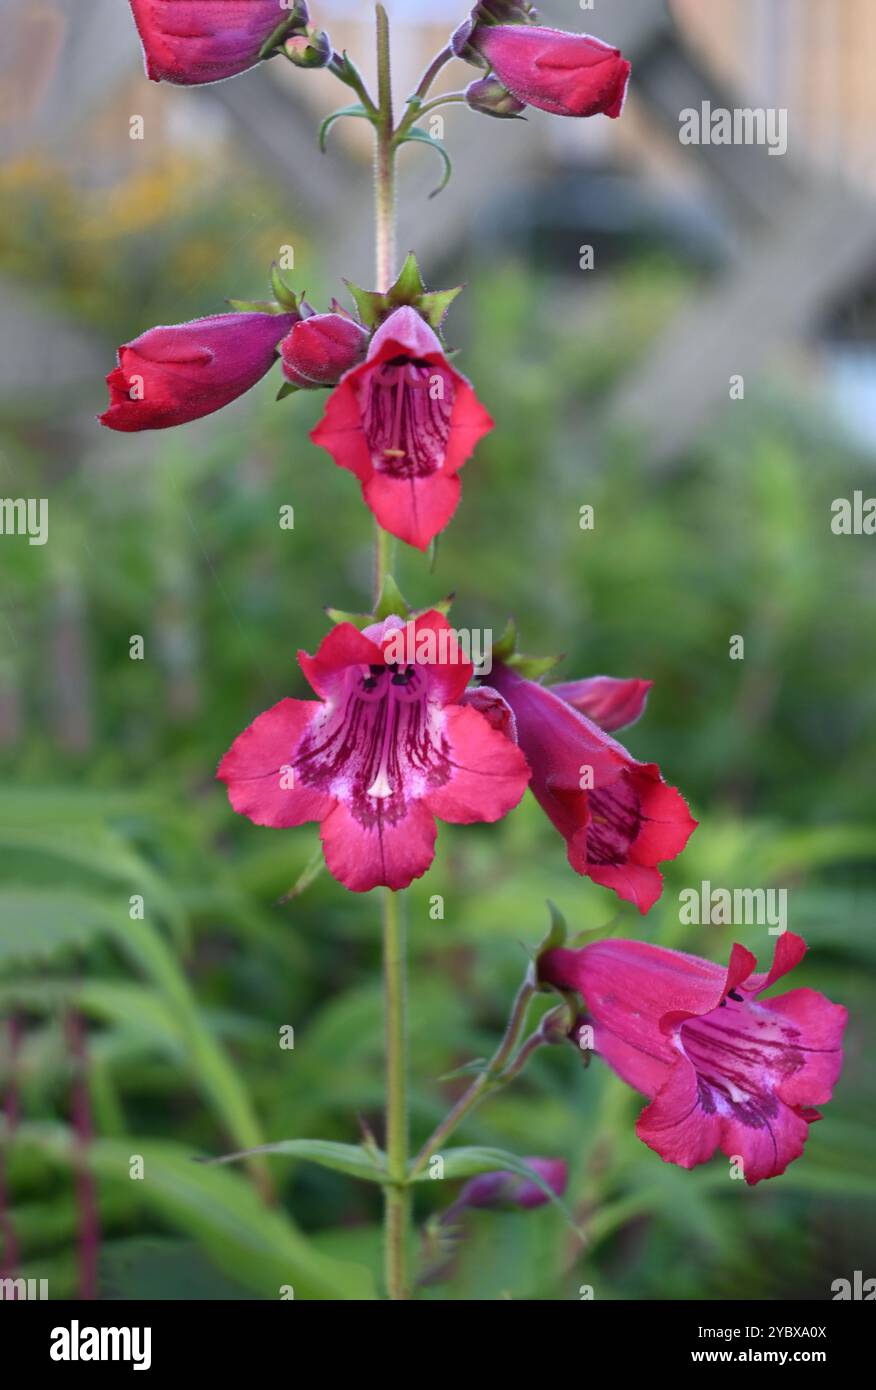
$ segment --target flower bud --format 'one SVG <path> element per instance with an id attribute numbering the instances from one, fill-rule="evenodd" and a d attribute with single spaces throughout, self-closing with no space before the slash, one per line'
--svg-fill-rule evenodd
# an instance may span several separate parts
<path id="1" fill-rule="evenodd" d="M 235 313 L 211 317 L 180 325 L 153 328 L 119 350 L 118 365 L 107 379 L 111 397 L 109 407 L 100 418 L 102 425 L 123 432 L 168 428 L 202 418 L 217 411 L 248 391 L 270 370 L 276 360 L 277 346 L 293 325 L 297 314 Z"/>
<path id="2" fill-rule="evenodd" d="M 545 1205 L 551 1200 L 547 1193 L 534 1181 L 516 1173 L 497 1171 L 478 1175 L 467 1183 L 451 1209 L 455 1216 L 464 1208 L 505 1208 L 529 1210 Z M 530 1157 L 523 1161 L 537 1173 L 556 1196 L 563 1196 L 568 1180 L 568 1168 L 564 1160 L 538 1157 Z"/>
<path id="3" fill-rule="evenodd" d="M 336 385 L 347 372 L 364 360 L 369 342 L 369 333 L 349 315 L 336 313 L 316 314 L 297 323 L 281 345 L 283 372 L 288 380 L 301 388 L 310 389 Z"/>
<path id="4" fill-rule="evenodd" d="M 465 93 L 467 104 L 473 110 L 482 114 L 505 119 L 516 119 L 526 108 L 526 104 L 512 95 L 496 77 L 488 76 L 470 84 Z"/>
<path id="5" fill-rule="evenodd" d="M 296 66 L 307 69 L 324 68 L 330 63 L 333 51 L 331 41 L 327 33 L 322 30 L 312 30 L 306 33 L 295 34 L 285 41 L 283 48 L 286 57 Z"/>
<path id="6" fill-rule="evenodd" d="M 591 36 L 532 26 L 506 25 L 487 27 L 480 25 L 471 40 L 502 83 L 522 102 L 552 114 L 570 117 L 587 117 L 600 114 L 617 119 L 623 108 L 632 67 L 619 50 Z"/>
<path id="7" fill-rule="evenodd" d="M 535 23 L 538 13 L 527 0 L 479 0 L 465 21 L 461 23 L 451 37 L 451 47 L 456 57 L 463 59 L 475 66 L 486 67 L 487 62 L 479 51 L 475 42 L 482 28 L 498 25 L 522 25 Z"/>

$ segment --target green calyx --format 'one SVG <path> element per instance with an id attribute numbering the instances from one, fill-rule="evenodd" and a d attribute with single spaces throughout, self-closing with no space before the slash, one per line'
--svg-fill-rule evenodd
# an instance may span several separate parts
<path id="1" fill-rule="evenodd" d="M 414 308 L 434 330 L 439 330 L 452 303 L 461 292 L 462 286 L 442 291 L 427 291 L 416 257 L 412 252 L 406 259 L 398 278 L 390 289 L 384 293 L 362 289 L 350 282 L 346 282 L 356 304 L 360 319 L 365 327 L 374 330 L 398 308 L 408 306 Z"/>
<path id="2" fill-rule="evenodd" d="M 449 612 L 455 595 L 449 596 L 428 606 L 428 610 L 420 609 L 413 609 L 405 598 L 392 575 L 386 575 L 382 588 L 374 609 L 371 613 L 354 613 L 331 608 L 325 611 L 334 624 L 350 623 L 362 630 L 391 616 L 396 616 L 407 621 L 413 619 L 424 611 L 436 611 L 446 616 Z"/>
<path id="3" fill-rule="evenodd" d="M 284 41 L 293 34 L 306 31 L 309 18 L 306 4 L 298 1 L 288 15 L 267 38 L 259 51 L 260 60 L 266 60 L 274 56 L 281 48 Z"/>
<path id="4" fill-rule="evenodd" d="M 537 657 L 526 655 L 517 649 L 518 633 L 514 619 L 510 619 L 499 641 L 493 645 L 492 654 L 493 660 L 514 671 L 529 680 L 539 681 L 563 659 L 562 654 L 553 656 Z"/>
<path id="5" fill-rule="evenodd" d="M 273 300 L 261 301 L 253 301 L 230 299 L 226 301 L 235 311 L 265 313 L 278 316 L 293 314 L 303 318 L 305 309 L 304 293 L 296 294 L 285 282 L 275 262 L 271 271 L 271 286 L 274 296 Z"/>

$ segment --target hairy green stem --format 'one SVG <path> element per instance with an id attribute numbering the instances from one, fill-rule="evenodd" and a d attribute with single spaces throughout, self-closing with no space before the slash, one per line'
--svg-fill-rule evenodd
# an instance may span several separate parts
<path id="1" fill-rule="evenodd" d="M 394 279 L 396 256 L 396 156 L 391 71 L 391 59 L 389 21 L 384 6 L 377 5 L 378 110 L 376 164 L 377 262 L 377 289 L 381 292 L 388 290 Z"/>
<path id="2" fill-rule="evenodd" d="M 489 1091 L 517 1075 L 533 1050 L 542 1042 L 541 1029 L 529 1039 L 512 1065 L 508 1066 L 524 1025 L 529 1006 L 536 990 L 531 978 L 527 977 L 516 996 L 502 1040 L 492 1059 L 439 1125 L 423 1146 L 413 1163 L 409 1175 L 411 1180 L 424 1169 L 434 1153 L 439 1150 L 460 1124 Z M 521 1063 L 520 1055 L 526 1054 Z"/>
<path id="3" fill-rule="evenodd" d="M 375 520 L 375 553 L 374 576 L 374 601 L 376 606 L 380 598 L 387 576 L 392 574 L 395 551 L 395 538 L 387 532 Z"/>
<path id="4" fill-rule="evenodd" d="M 387 1292 L 391 1300 L 399 1301 L 409 1299 L 408 1254 L 411 1197 L 407 1185 L 408 1145 L 406 987 L 406 959 L 405 928 L 399 895 L 386 888 L 384 892 L 383 918 L 384 938 L 384 984 L 387 1088 L 386 1097 L 386 1147 L 389 1182 L 385 1189 L 385 1273 Z"/>
<path id="5" fill-rule="evenodd" d="M 410 1297 L 408 1266 L 411 1197 L 407 1182 L 409 1136 L 407 1096 L 406 958 L 405 931 L 400 897 L 387 887 L 383 891 L 383 956 L 386 1056 L 386 1148 L 389 1183 L 385 1188 L 384 1262 L 387 1298 L 402 1302 Z M 384 6 L 376 5 L 378 84 L 378 110 L 376 122 L 375 196 L 377 289 L 384 293 L 394 281 L 396 256 L 396 199 L 394 125 L 389 22 Z M 392 567 L 393 539 L 376 523 L 375 544 L 375 602 Z"/>

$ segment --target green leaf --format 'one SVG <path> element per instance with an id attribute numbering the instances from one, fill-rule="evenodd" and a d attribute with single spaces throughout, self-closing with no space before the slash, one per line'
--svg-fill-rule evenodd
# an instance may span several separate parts
<path id="1" fill-rule="evenodd" d="M 302 895 L 322 873 L 325 869 L 325 857 L 323 847 L 318 843 L 309 860 L 295 882 L 286 894 L 280 899 L 280 903 L 286 903 Z"/>
<path id="2" fill-rule="evenodd" d="M 442 142 L 432 137 L 426 132 L 413 126 L 406 134 L 400 143 L 403 144 L 413 142 L 424 144 L 434 149 L 444 163 L 445 169 L 444 176 L 441 183 L 428 197 L 433 198 L 443 191 L 449 181 L 453 171 L 452 161 L 446 148 Z"/>
<path id="3" fill-rule="evenodd" d="M 188 925 L 180 902 L 149 864 L 112 828 L 99 822 L 49 817 L 41 824 L 11 824 L 0 817 L 0 851 L 11 850 L 49 857 L 83 870 L 110 882 L 124 884 L 129 894 L 138 893 L 165 919 L 182 946 L 189 943 Z"/>
<path id="4" fill-rule="evenodd" d="M 442 1084 L 468 1075 L 480 1075 L 487 1071 L 489 1066 L 489 1061 L 486 1057 L 473 1060 L 439 1076 L 436 1080 Z"/>
<path id="5" fill-rule="evenodd" d="M 97 1140 L 88 1148 L 88 1164 L 102 1181 L 122 1184 L 128 1194 L 134 1194 L 160 1218 L 196 1240 L 219 1268 L 264 1298 L 280 1300 L 282 1286 L 293 1285 L 296 1298 L 327 1300 L 369 1300 L 377 1298 L 372 1277 L 364 1268 L 322 1255 L 279 1209 L 265 1206 L 246 1177 L 205 1164 L 192 1162 L 191 1153 L 178 1144 L 151 1141 L 131 1136 L 123 1140 Z M 68 1131 L 55 1126 L 22 1125 L 16 1133 L 16 1143 L 32 1143 L 58 1160 L 69 1163 L 79 1158 Z M 144 1181 L 130 1181 L 131 1154 L 143 1157 Z"/>
<path id="6" fill-rule="evenodd" d="M 372 116 L 361 103 L 356 103 L 337 110 L 328 116 L 321 124 L 318 137 L 319 147 L 322 152 L 326 152 L 328 135 L 332 127 L 337 120 L 347 117 L 354 118 L 363 118 L 374 124 Z"/>
<path id="7" fill-rule="evenodd" d="M 9 961 L 28 962 L 45 960 L 58 953 L 86 947 L 96 936 L 115 929 L 117 916 L 122 914 L 121 900 L 116 910 L 103 900 L 83 893 L 61 890 L 34 890 L 23 886 L 0 889 L 0 965 Z"/>
<path id="8" fill-rule="evenodd" d="M 255 1149 L 205 1160 L 208 1166 L 223 1165 L 250 1158 L 256 1155 L 280 1155 L 306 1161 L 357 1179 L 383 1184 L 389 1181 L 384 1155 L 378 1151 L 379 1157 L 375 1160 L 369 1148 L 328 1141 L 303 1139 L 282 1141 L 260 1146 Z"/>
<path id="9" fill-rule="evenodd" d="M 290 381 L 286 381 L 281 387 L 276 396 L 277 403 L 290 395 L 299 392 L 302 388 Z"/>
<path id="10" fill-rule="evenodd" d="M 39 960 L 65 949 L 84 948 L 98 935 L 110 936 L 118 947 L 152 983 L 176 1023 L 190 1073 L 236 1141 L 247 1147 L 259 1145 L 263 1136 L 247 1091 L 228 1057 L 212 1035 L 179 964 L 161 934 L 146 921 L 131 920 L 125 899 L 98 898 L 65 890 L 18 888 L 0 891 L 0 960 Z"/>

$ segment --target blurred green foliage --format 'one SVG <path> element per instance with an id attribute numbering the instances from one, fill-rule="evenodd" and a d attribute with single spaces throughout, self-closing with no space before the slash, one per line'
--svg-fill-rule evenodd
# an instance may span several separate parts
<path id="1" fill-rule="evenodd" d="M 723 1159 L 689 1174 L 666 1166 L 634 1137 L 640 1100 L 596 1062 L 586 1071 L 571 1047 L 539 1054 L 523 1079 L 466 1121 L 458 1142 L 567 1158 L 580 1241 L 555 1207 L 527 1214 L 472 1213 L 446 1281 L 422 1290 L 428 1299 L 577 1298 L 583 1285 L 603 1299 L 824 1297 L 874 1250 L 874 936 L 876 842 L 873 540 L 832 536 L 829 502 L 866 484 L 866 466 L 808 400 L 761 387 L 669 475 L 653 475 L 636 440 L 613 437 L 600 426 L 602 401 L 694 285 L 680 268 L 650 260 L 618 267 L 594 292 L 475 257 L 449 333 L 498 426 L 464 470 L 464 506 L 439 545 L 433 574 L 419 555 L 403 555 L 398 577 L 411 602 L 425 606 L 453 589 L 457 625 L 500 629 L 512 611 L 527 651 L 566 653 L 562 675 L 646 676 L 656 681 L 647 715 L 626 740 L 688 794 L 701 825 L 648 919 L 568 869 L 562 844 L 530 798 L 499 827 L 440 828 L 435 868 L 406 895 L 412 959 L 410 1054 L 415 1138 L 423 1139 L 464 1083 L 437 1078 L 493 1050 L 551 897 L 577 929 L 602 927 L 723 959 L 739 936 L 764 960 L 774 947 L 764 928 L 681 927 L 677 892 L 698 883 L 789 888 L 789 923 L 813 948 L 793 982 L 821 989 L 851 1010 L 846 1070 L 802 1161 L 755 1191 L 729 1179 Z M 285 1283 L 303 1297 L 367 1297 L 379 1286 L 379 1189 L 288 1156 L 217 1170 L 191 1160 L 286 1138 L 359 1142 L 359 1119 L 380 1136 L 383 1081 L 378 898 L 349 895 L 324 874 L 287 905 L 277 902 L 311 860 L 317 831 L 268 832 L 234 817 L 212 772 L 229 743 L 257 713 L 284 696 L 306 694 L 294 652 L 314 648 L 327 626 L 323 606 L 360 609 L 370 583 L 370 522 L 354 482 L 306 439 L 323 402 L 303 396 L 275 405 L 270 381 L 221 416 L 157 437 L 108 436 L 86 422 L 65 438 L 62 415 L 35 429 L 37 400 L 4 405 L 3 493 L 51 498 L 51 542 L 42 550 L 14 540 L 0 546 L 0 697 L 9 739 L 0 754 L 0 1016 L 26 1025 L 16 1071 L 23 1122 L 5 1153 L 11 1217 L 28 1275 L 48 1277 L 55 1297 L 76 1289 L 75 1223 L 68 1124 L 70 1067 L 60 1021 L 71 1006 L 87 1015 L 102 1229 L 101 1286 L 106 1297 L 276 1297 Z M 231 246 L 241 268 L 221 293 L 258 293 L 258 247 L 239 245 L 245 199 L 107 239 L 98 258 L 58 266 L 51 294 L 112 339 L 215 309 L 225 257 L 186 294 L 161 270 L 201 242 Z M 48 238 L 44 192 L 23 191 L 19 226 Z M 435 1181 L 417 1191 L 419 1221 L 447 1206 L 458 1188 Z M 4 260 L 27 278 L 23 234 Z M 745 661 L 729 660 L 731 635 L 745 635 Z M 579 529 L 579 507 L 596 507 L 596 530 Z M 146 1181 L 129 1179 L 129 1157 L 145 1157 Z M 129 659 L 131 635 L 144 636 L 146 660 Z M 280 529 L 280 508 L 295 506 L 295 530 Z M 433 894 L 445 896 L 444 921 L 429 916 Z M 280 1029 L 295 1028 L 295 1050 L 280 1049 Z M 102 384 L 95 380 L 87 410 L 102 408 Z M 129 915 L 134 895 L 144 898 L 144 920 Z"/>

